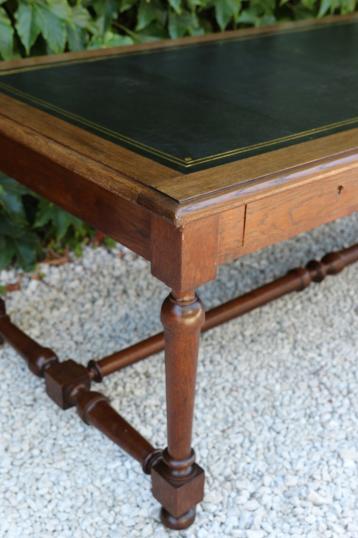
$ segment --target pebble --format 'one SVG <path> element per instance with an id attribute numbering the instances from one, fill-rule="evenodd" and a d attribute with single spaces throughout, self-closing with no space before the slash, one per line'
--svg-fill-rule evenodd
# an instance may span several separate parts
<path id="1" fill-rule="evenodd" d="M 326 504 L 330 504 L 331 501 L 332 500 L 326 497 L 325 497 L 314 491 L 311 491 L 308 496 L 308 500 L 314 505 L 317 506 L 321 506 Z"/>
<path id="2" fill-rule="evenodd" d="M 258 502 L 255 500 L 253 499 L 249 501 L 245 504 L 245 509 L 249 511 L 256 511 L 260 506 Z"/>
<path id="3" fill-rule="evenodd" d="M 246 537 L 249 538 L 264 538 L 265 536 L 265 532 L 258 530 L 247 530 Z"/>
<path id="4" fill-rule="evenodd" d="M 349 466 L 355 466 L 355 464 L 358 460 L 358 453 L 356 450 L 348 449 L 342 449 L 340 452 L 340 456 L 345 464 Z"/>

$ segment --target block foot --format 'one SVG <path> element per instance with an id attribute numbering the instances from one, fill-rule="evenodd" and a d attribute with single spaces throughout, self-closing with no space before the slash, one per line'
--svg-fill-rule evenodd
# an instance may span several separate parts
<path id="1" fill-rule="evenodd" d="M 178 470 L 168 467 L 168 460 L 167 451 L 163 451 L 163 459 L 159 460 L 151 469 L 152 485 L 152 490 L 154 497 L 161 503 L 161 520 L 166 527 L 176 530 L 184 529 L 190 526 L 195 519 L 196 505 L 202 501 L 204 494 L 204 472 L 202 468 L 194 463 L 191 465 L 189 474 L 179 476 L 175 474 Z M 192 459 L 194 459 L 194 452 Z"/>
<path id="2" fill-rule="evenodd" d="M 188 528 L 194 522 L 195 518 L 196 512 L 195 508 L 193 508 L 188 511 L 181 516 L 177 517 L 170 514 L 166 509 L 162 508 L 160 514 L 161 520 L 164 526 L 170 529 L 175 530 L 183 530 Z"/>

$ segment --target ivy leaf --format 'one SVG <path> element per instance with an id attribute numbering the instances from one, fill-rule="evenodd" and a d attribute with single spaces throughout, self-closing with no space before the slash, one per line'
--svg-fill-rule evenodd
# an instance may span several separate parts
<path id="1" fill-rule="evenodd" d="M 36 219 L 34 224 L 34 228 L 42 228 L 46 227 L 48 232 L 50 226 L 52 226 L 51 235 L 57 239 L 60 242 L 65 236 L 71 226 L 74 226 L 75 229 L 82 226 L 82 222 L 76 217 L 44 199 L 40 199 Z"/>
<path id="2" fill-rule="evenodd" d="M 79 4 L 77 4 L 72 8 L 71 21 L 74 26 L 85 29 L 86 28 L 87 28 L 91 21 L 91 18 L 89 13 L 88 10 Z"/>
<path id="3" fill-rule="evenodd" d="M 13 214 L 7 215 L 4 211 L 0 211 L 0 268 L 4 268 L 11 264 L 14 260 L 25 270 L 30 270 L 33 266 L 39 252 L 39 241 L 35 234 L 29 229 L 28 224 L 21 221 Z"/>
<path id="4" fill-rule="evenodd" d="M 169 16 L 169 34 L 171 38 L 176 38 L 181 37 L 187 35 L 197 35 L 199 28 L 198 20 L 195 14 L 196 13 L 184 12 L 180 15 L 172 12 Z"/>
<path id="5" fill-rule="evenodd" d="M 71 51 L 79 51 L 84 49 L 87 43 L 87 35 L 86 30 L 96 32 L 96 28 L 93 24 L 88 10 L 79 4 L 76 4 L 72 9 L 70 15 L 70 21 L 67 21 L 66 25 L 67 27 L 67 34 L 68 46 Z"/>
<path id="6" fill-rule="evenodd" d="M 211 2 L 209 5 L 209 3 L 202 0 L 187 0 L 187 4 L 190 9 L 190 10 L 194 11 L 197 7 L 204 9 L 211 7 Z"/>
<path id="7" fill-rule="evenodd" d="M 125 45 L 130 45 L 134 43 L 133 39 L 127 36 L 120 35 L 109 31 L 102 35 L 98 35 L 93 37 L 88 48 L 91 49 L 109 47 L 113 47 Z"/>
<path id="8" fill-rule="evenodd" d="M 156 2 L 149 0 L 141 0 L 138 10 L 137 17 L 137 21 L 136 30 L 140 31 L 149 26 L 152 22 L 157 21 L 164 24 L 166 17 L 166 12 L 162 10 L 160 6 Z"/>
<path id="9" fill-rule="evenodd" d="M 26 271 L 30 271 L 34 266 L 36 262 L 38 247 L 38 242 L 35 236 L 30 233 L 24 235 L 18 240 L 14 240 L 13 246 L 17 260 L 21 267 Z"/>
<path id="10" fill-rule="evenodd" d="M 70 51 L 80 51 L 84 49 L 85 47 L 85 33 L 83 29 L 81 28 L 70 25 L 68 25 L 67 28 L 67 36 L 68 44 Z"/>
<path id="11" fill-rule="evenodd" d="M 3 236 L 1 236 L 0 239 L 0 270 L 6 269 L 11 263 L 15 255 L 15 249 L 13 243 Z"/>
<path id="12" fill-rule="evenodd" d="M 67 29 L 65 21 L 59 17 L 57 13 L 65 13 L 58 8 L 58 4 L 51 6 L 40 4 L 35 4 L 34 8 L 35 16 L 35 24 L 40 30 L 47 43 L 49 48 L 52 53 L 60 53 L 64 51 L 67 37 Z M 54 11 L 51 10 L 53 6 Z"/>
<path id="13" fill-rule="evenodd" d="M 13 57 L 14 31 L 11 24 L 10 20 L 4 8 L 0 8 L 0 53 L 4 60 L 8 60 Z"/>
<path id="14" fill-rule="evenodd" d="M 140 43 L 151 42 L 155 41 L 159 39 L 163 39 L 168 38 L 168 34 L 166 28 L 162 25 L 157 22 L 154 22 L 142 30 L 135 33 L 135 41 Z"/>
<path id="15" fill-rule="evenodd" d="M 32 46 L 35 42 L 40 33 L 40 28 L 36 24 L 36 19 L 35 21 L 33 6 L 25 3 L 21 3 L 15 15 L 16 21 L 16 29 L 21 41 L 25 48 L 27 54 L 29 54 Z"/>
<path id="16" fill-rule="evenodd" d="M 77 219 L 68 213 L 56 207 L 57 211 L 53 211 L 53 222 L 56 227 L 58 240 L 62 240 L 66 234 L 68 230 L 75 220 L 77 223 Z"/>
<path id="17" fill-rule="evenodd" d="M 137 0 L 120 0 L 119 5 L 119 12 L 122 13 L 129 10 L 130 9 L 135 5 L 137 4 Z"/>
<path id="18" fill-rule="evenodd" d="M 276 8 L 276 0 L 252 0 L 253 7 L 255 7 L 259 18 L 263 18 L 268 15 L 271 17 L 274 16 L 274 12 Z M 263 24 L 265 22 L 260 21 L 260 24 Z"/>
<path id="19" fill-rule="evenodd" d="M 51 222 L 52 218 L 52 213 L 54 206 L 52 203 L 40 199 L 40 200 L 37 213 L 36 218 L 34 225 L 35 228 L 39 228 L 44 226 Z"/>
<path id="20" fill-rule="evenodd" d="M 302 0 L 302 5 L 309 10 L 313 11 L 316 5 L 316 0 Z"/>
<path id="21" fill-rule="evenodd" d="M 49 10 L 57 17 L 65 21 L 70 21 L 72 13 L 72 10 L 67 0 L 47 0 Z"/>
<path id="22" fill-rule="evenodd" d="M 340 10 L 342 14 L 348 14 L 354 12 L 356 5 L 356 0 L 342 0 L 340 7 Z"/>
<path id="23" fill-rule="evenodd" d="M 23 185 L 19 183 L 13 179 L 6 176 L 0 173 L 0 195 L 5 191 L 10 191 L 8 192 L 14 193 L 18 195 L 22 195 L 29 194 L 30 191 Z"/>
<path id="24" fill-rule="evenodd" d="M 110 29 L 111 25 L 113 21 L 117 16 L 118 12 L 117 7 L 117 2 L 114 0 L 96 0 L 93 4 L 94 9 L 96 13 L 102 21 L 102 25 L 101 33 L 103 33 Z"/>
<path id="25" fill-rule="evenodd" d="M 236 19 L 238 15 L 241 3 L 240 0 L 216 0 L 215 5 L 215 14 L 217 22 L 221 30 L 225 30 L 229 23 L 232 19 Z"/>
<path id="26" fill-rule="evenodd" d="M 332 12 L 335 8 L 335 2 L 331 0 L 322 0 L 321 2 L 319 11 L 318 16 L 319 18 L 322 17 L 327 14 L 331 9 Z"/>
<path id="27" fill-rule="evenodd" d="M 182 10 L 182 0 L 169 0 L 169 4 L 177 14 L 180 14 Z"/>
<path id="28" fill-rule="evenodd" d="M 1 204 L 6 212 L 24 220 L 25 220 L 25 216 L 23 207 L 22 198 L 18 196 L 14 193 L 8 191 L 4 191 L 4 192 L 1 196 Z"/>
<path id="29" fill-rule="evenodd" d="M 9 237 L 13 238 L 18 237 L 21 235 L 21 228 L 13 222 L 10 218 L 5 212 L 1 211 L 0 214 L 0 237 Z"/>
<path id="30" fill-rule="evenodd" d="M 253 25 L 257 25 L 259 18 L 255 9 L 251 8 L 247 9 L 244 9 L 240 14 L 237 20 L 238 23 L 243 24 Z"/>
<path id="31" fill-rule="evenodd" d="M 256 26 L 262 26 L 275 24 L 277 21 L 274 15 L 264 15 L 258 19 L 256 23 Z"/>

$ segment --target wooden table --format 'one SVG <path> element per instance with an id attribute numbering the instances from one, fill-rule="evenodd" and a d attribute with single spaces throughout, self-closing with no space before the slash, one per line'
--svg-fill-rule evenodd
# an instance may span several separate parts
<path id="1" fill-rule="evenodd" d="M 2 301 L 0 305 L 0 334 L 23 355 L 32 373 L 45 378 L 48 395 L 64 409 L 75 405 L 82 419 L 102 431 L 142 464 L 143 470 L 151 475 L 153 493 L 162 506 L 162 522 L 172 529 L 186 528 L 194 521 L 196 504 L 203 499 L 204 472 L 196 463 L 191 440 L 199 333 L 293 290 L 300 290 L 358 260 L 358 246 L 353 246 L 297 269 L 274 282 L 206 313 L 194 289 L 215 278 L 219 265 L 358 210 L 358 18 L 350 16 L 172 41 L 0 63 L 0 169 L 115 239 L 150 261 L 152 274 L 172 289 L 161 310 L 164 332 L 85 367 L 71 360 L 60 363 L 55 352 L 36 343 L 11 322 Z M 156 449 L 111 407 L 106 398 L 89 386 L 118 370 L 165 348 L 168 438 L 166 450 Z"/>

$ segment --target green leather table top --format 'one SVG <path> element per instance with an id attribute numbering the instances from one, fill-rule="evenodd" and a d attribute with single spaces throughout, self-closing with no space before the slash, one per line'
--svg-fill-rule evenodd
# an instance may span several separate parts
<path id="1" fill-rule="evenodd" d="M 183 172 L 191 172 L 358 126 L 358 20 L 279 31 L 268 35 L 234 37 L 229 39 L 117 55 L 5 72 L 0 77 L 0 91 L 112 141 Z"/>

